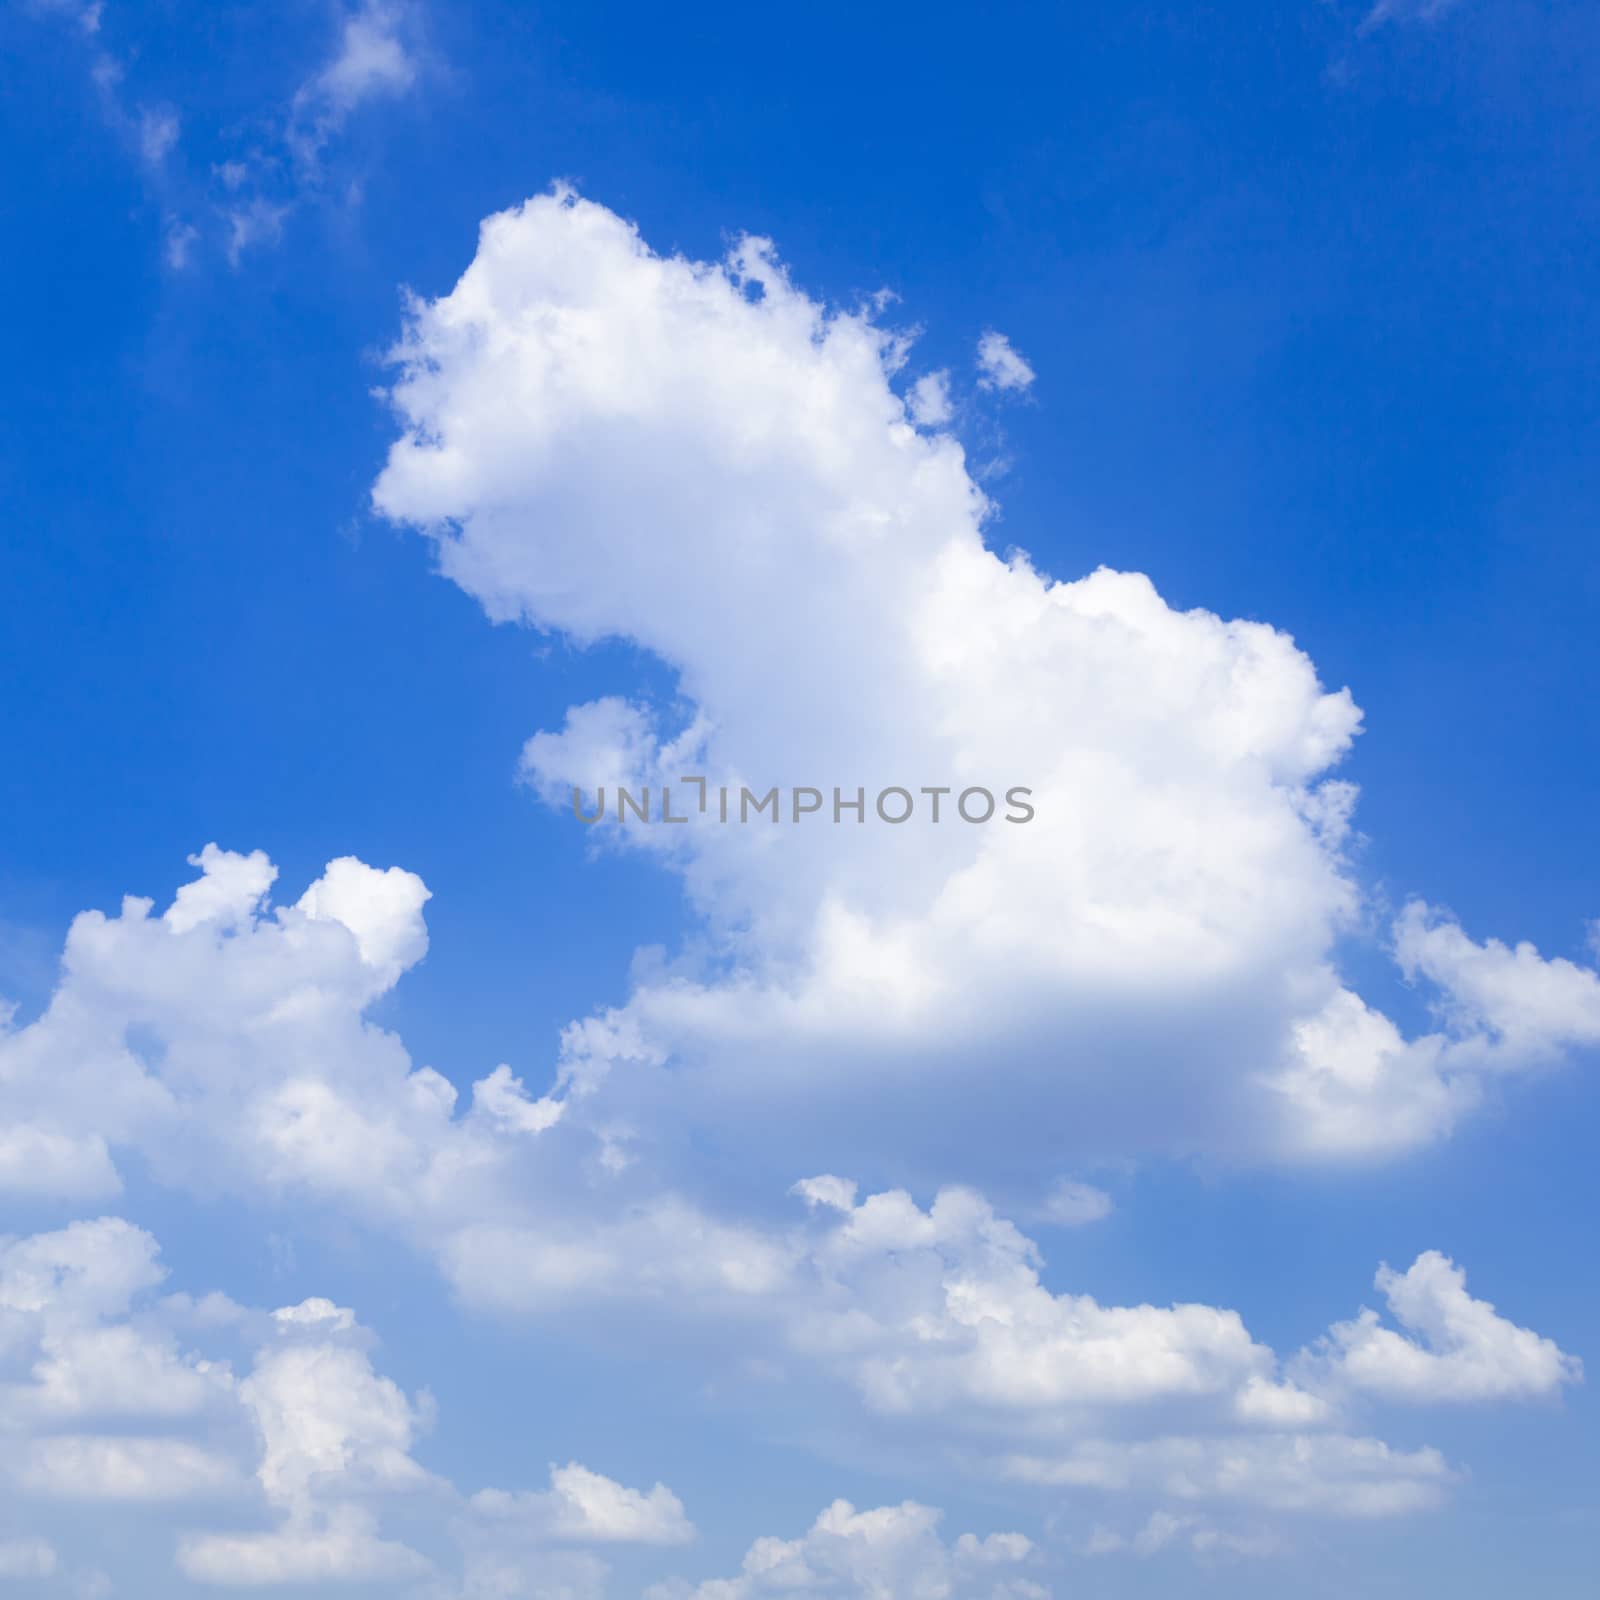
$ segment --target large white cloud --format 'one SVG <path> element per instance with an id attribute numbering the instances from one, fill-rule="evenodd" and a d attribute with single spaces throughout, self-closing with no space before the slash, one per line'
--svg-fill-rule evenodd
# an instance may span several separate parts
<path id="1" fill-rule="evenodd" d="M 882 1171 L 881 1141 L 858 1132 L 893 1125 L 898 1156 L 923 1177 L 984 1176 L 985 1151 L 1028 1173 L 1075 1153 L 1197 1149 L 1294 1156 L 1360 1156 L 1437 1138 L 1474 1100 L 1485 1072 L 1534 1064 L 1597 1038 L 1595 974 L 1520 956 L 1496 981 L 1496 1001 L 1522 1024 L 1480 1048 L 1496 1021 L 1472 1001 L 1478 968 L 1401 928 L 1401 960 L 1440 994 L 1446 1026 L 1414 1040 L 1341 984 L 1334 958 L 1364 910 L 1345 852 L 1354 789 L 1331 776 L 1360 726 L 1348 692 L 1328 692 L 1295 642 L 1267 625 L 1171 609 L 1144 576 L 1102 570 L 1062 583 L 984 545 L 989 506 L 951 433 L 914 424 L 948 416 L 920 382 L 898 392 L 908 344 L 868 312 L 831 312 L 790 283 L 766 240 L 744 239 L 721 264 L 658 256 L 615 214 L 562 189 L 485 222 L 475 259 L 450 294 L 413 307 L 391 396 L 404 428 L 373 493 L 377 510 L 432 537 L 443 569 L 496 619 L 644 646 L 675 670 L 683 703 L 658 709 L 611 698 L 573 709 L 565 727 L 529 740 L 527 778 L 559 808 L 599 787 L 672 788 L 688 825 L 626 823 L 572 831 L 649 851 L 680 872 L 711 937 L 711 952 L 644 978 L 624 1005 L 570 1034 L 562 1071 L 574 1092 L 594 1089 L 619 1060 L 631 1066 L 605 1114 L 659 1130 L 678 1118 L 715 1120 L 750 1145 L 771 1125 L 798 1159 Z M 831 820 L 831 793 L 890 786 L 1031 787 L 1035 820 L 1018 825 L 928 821 L 928 797 L 909 825 Z M 721 788 L 816 787 L 830 802 L 820 816 L 736 825 L 699 812 L 688 774 Z"/>

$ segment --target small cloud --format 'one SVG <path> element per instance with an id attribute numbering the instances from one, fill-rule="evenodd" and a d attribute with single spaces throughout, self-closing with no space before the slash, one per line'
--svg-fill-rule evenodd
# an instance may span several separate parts
<path id="1" fill-rule="evenodd" d="M 281 235 L 283 221 L 290 208 L 287 204 L 275 204 L 259 196 L 247 203 L 229 210 L 225 213 L 229 231 L 226 248 L 230 265 L 237 265 L 245 250 L 259 243 L 277 241 Z"/>
<path id="2" fill-rule="evenodd" d="M 187 267 L 192 249 L 198 237 L 198 231 L 193 225 L 172 217 L 167 223 L 164 246 L 164 257 L 168 266 L 177 272 Z"/>
<path id="3" fill-rule="evenodd" d="M 1063 1179 L 1052 1188 L 1044 1206 L 1043 1215 L 1044 1219 L 1062 1226 L 1080 1226 L 1104 1219 L 1114 1210 L 1113 1199 L 1104 1191 L 1090 1184 Z"/>
<path id="4" fill-rule="evenodd" d="M 950 398 L 948 373 L 941 370 L 929 373 L 918 379 L 909 392 L 908 408 L 914 422 L 921 427 L 937 427 L 949 422 L 953 414 Z"/>
<path id="5" fill-rule="evenodd" d="M 150 167 L 159 167 L 177 142 L 179 131 L 179 119 L 171 107 L 159 106 L 141 110 L 137 122 L 137 132 L 141 157 Z"/>
<path id="6" fill-rule="evenodd" d="M 1361 24 L 1360 31 L 1365 33 L 1391 22 L 1399 24 L 1418 23 L 1428 25 L 1436 23 L 1456 8 L 1461 0 L 1378 0 Z"/>
<path id="7" fill-rule="evenodd" d="M 417 63 L 400 35 L 405 17 L 398 7 L 371 0 L 344 21 L 337 55 L 296 92 L 292 103 L 287 141 L 296 156 L 306 167 L 315 169 L 323 147 L 358 106 L 372 99 L 402 95 L 416 81 Z"/>
<path id="8" fill-rule="evenodd" d="M 29 8 L 36 12 L 49 13 L 60 15 L 77 24 L 83 33 L 92 36 L 99 31 L 103 7 L 101 0 L 32 0 Z"/>
<path id="9" fill-rule="evenodd" d="M 977 364 L 980 370 L 979 387 L 994 390 L 1020 392 L 1026 390 L 1035 381 L 1035 373 L 1032 367 L 1012 346 L 1006 336 L 992 329 L 982 335 L 977 346 Z"/>

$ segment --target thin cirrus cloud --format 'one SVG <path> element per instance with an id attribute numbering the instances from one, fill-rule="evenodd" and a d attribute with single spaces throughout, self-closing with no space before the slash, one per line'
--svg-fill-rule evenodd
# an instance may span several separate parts
<path id="1" fill-rule="evenodd" d="M 269 133 L 260 146 L 214 168 L 217 188 L 213 203 L 226 228 L 224 251 L 235 266 L 249 249 L 280 240 L 286 220 L 301 204 L 327 187 L 326 158 L 330 147 L 356 113 L 373 102 L 398 99 L 415 89 L 421 68 L 419 52 L 420 12 L 415 6 L 391 0 L 368 0 L 341 18 L 336 48 L 294 92 L 286 109 L 269 121 Z"/>
<path id="2" fill-rule="evenodd" d="M 422 10 L 408 0 L 367 0 L 338 14 L 335 45 L 282 102 L 256 119 L 256 135 L 248 147 L 202 163 L 194 138 L 186 149 L 183 109 L 141 96 L 135 83 L 138 49 L 117 50 L 108 40 L 106 5 L 68 0 L 31 0 L 32 11 L 69 20 L 83 36 L 89 55 L 88 69 L 106 122 L 138 158 L 163 214 L 163 251 L 168 265 L 177 271 L 192 265 L 201 246 L 211 239 L 234 266 L 250 251 L 279 242 L 288 219 L 299 207 L 328 188 L 328 154 L 353 116 L 375 103 L 402 98 L 415 90 L 423 69 Z"/>
<path id="3" fill-rule="evenodd" d="M 1041 1179 L 1046 1161 L 1185 1151 L 1269 1160 L 1373 1159 L 1444 1137 L 1496 1083 L 1600 1041 L 1600 982 L 1592 968 L 1470 938 L 1441 912 L 1409 906 L 1395 927 L 1396 958 L 1437 1007 L 1438 1027 L 1410 1036 L 1340 978 L 1337 950 L 1370 913 L 1347 852 L 1356 790 L 1336 773 L 1362 722 L 1349 691 L 1327 689 L 1292 639 L 1268 626 L 1169 608 L 1144 575 L 1103 570 L 1059 582 L 983 543 L 990 511 L 926 376 L 902 391 L 908 342 L 865 312 L 831 312 L 792 283 L 767 240 L 744 239 L 721 264 L 657 256 L 626 221 L 564 187 L 485 221 L 475 259 L 450 294 L 413 306 L 390 395 L 402 432 L 373 491 L 376 510 L 432 539 L 443 571 L 492 617 L 559 631 L 579 643 L 623 637 L 674 669 L 685 711 L 611 698 L 578 707 L 524 749 L 525 780 L 556 807 L 603 784 L 660 790 L 692 773 L 726 786 L 1030 786 L 1037 815 L 1028 826 L 718 825 L 599 827 L 585 837 L 648 855 L 682 877 L 710 952 L 670 964 L 567 1033 L 557 1096 L 617 1123 L 660 1128 L 713 1116 L 755 1148 L 770 1127 L 808 1164 L 875 1160 L 850 1134 L 892 1120 L 913 1171 L 955 1148 L 980 1181 L 984 1150 Z M 1028 368 L 998 333 L 984 335 L 981 383 L 1018 388 Z"/>

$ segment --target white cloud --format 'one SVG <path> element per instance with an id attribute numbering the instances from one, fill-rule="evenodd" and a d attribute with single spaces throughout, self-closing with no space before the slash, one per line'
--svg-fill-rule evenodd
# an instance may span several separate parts
<path id="1" fill-rule="evenodd" d="M 1565 1049 L 1600 1044 L 1600 975 L 1563 958 L 1546 959 L 1526 940 L 1512 948 L 1493 938 L 1481 944 L 1470 939 L 1456 923 L 1420 901 L 1409 902 L 1395 924 L 1396 958 L 1408 979 L 1424 978 L 1435 988 L 1450 1040 L 1448 1051 L 1491 1068 L 1513 1070 L 1559 1057 Z"/>
<path id="2" fill-rule="evenodd" d="M 1441 20 L 1459 5 L 1462 0 L 1377 0 L 1362 22 L 1360 31 L 1366 33 L 1387 23 L 1408 24 L 1433 24 Z"/>
<path id="3" fill-rule="evenodd" d="M 338 53 L 302 92 L 305 96 L 321 98 L 345 114 L 367 99 L 402 92 L 412 86 L 418 69 L 400 36 L 402 17 L 399 7 L 370 2 L 344 20 Z"/>
<path id="4" fill-rule="evenodd" d="M 120 1219 L 104 1218 L 0 1243 L 0 1488 L 8 1508 L 20 1514 L 73 1501 L 93 1505 L 93 1528 L 112 1527 L 117 1514 L 172 1515 L 271 1525 L 190 1531 L 175 1544 L 178 1569 L 195 1583 L 246 1586 L 333 1581 L 458 1583 L 463 1596 L 543 1596 L 547 1590 L 498 1583 L 493 1575 L 511 1568 L 558 1571 L 597 1583 L 604 1567 L 576 1546 L 682 1545 L 695 1536 L 682 1504 L 665 1484 L 635 1490 L 573 1461 L 552 1470 L 547 1491 L 483 1490 L 468 1497 L 418 1463 L 413 1451 L 433 1412 L 428 1395 L 409 1396 L 371 1364 L 371 1336 L 350 1310 L 318 1297 L 260 1314 L 216 1296 L 155 1296 L 164 1276 L 152 1236 Z M 0 1577 L 48 1576 L 55 1554 L 41 1541 L 0 1539 Z M 455 1540 L 455 1571 L 426 1558 L 393 1530 L 433 1529 L 435 1546 Z M 186 1343 L 228 1341 L 247 1352 L 248 1375 L 236 1383 L 231 1365 Z"/>
<path id="5" fill-rule="evenodd" d="M 1083 1554 L 1093 1556 L 1127 1553 L 1147 1558 L 1180 1543 L 1199 1556 L 1263 1557 L 1277 1553 L 1283 1548 L 1280 1541 L 1272 1534 L 1246 1534 L 1218 1527 L 1203 1515 L 1157 1510 L 1130 1536 L 1104 1528 L 1096 1528 L 1082 1543 Z"/>
<path id="6" fill-rule="evenodd" d="M 10 1319 L 29 1315 L 47 1323 L 71 1325 L 122 1313 L 139 1292 L 155 1287 L 165 1275 L 156 1262 L 157 1247 L 150 1235 L 119 1218 L 102 1218 L 95 1221 L 77 1221 L 58 1231 L 19 1239 L 0 1239 L 0 1314 Z"/>
<path id="7" fill-rule="evenodd" d="M 1225 1395 L 1274 1364 L 1271 1352 L 1253 1341 L 1236 1313 L 1201 1305 L 1106 1307 L 1087 1296 L 1053 1294 L 1040 1283 L 1038 1254 L 1031 1242 L 970 1191 L 945 1190 L 925 1213 L 900 1191 L 870 1196 L 845 1214 L 814 1247 L 809 1265 L 817 1284 L 794 1307 L 796 1345 L 845 1370 L 872 1407 L 890 1413 L 924 1415 L 970 1409 L 1008 1416 L 1010 1426 L 1043 1427 L 1072 1417 L 1162 1399 Z"/>
<path id="8" fill-rule="evenodd" d="M 1437 1449 L 1397 1450 L 1376 1439 L 1332 1433 L 1247 1437 L 1171 1436 L 1142 1441 L 1090 1440 L 1051 1455 L 1014 1456 L 1001 1463 L 1002 1474 L 1016 1481 L 1050 1487 L 1141 1494 L 1189 1504 L 1208 1502 L 1286 1513 L 1358 1518 L 1381 1518 L 1428 1510 L 1440 1504 L 1454 1476 Z"/>
<path id="9" fill-rule="evenodd" d="M 0 1128 L 0 1193 L 9 1190 L 62 1198 L 92 1199 L 118 1193 L 121 1185 L 103 1139 L 88 1130 L 75 1136 L 32 1125 L 14 1123 Z"/>
<path id="10" fill-rule="evenodd" d="M 229 1496 L 239 1490 L 232 1464 L 223 1456 L 186 1440 L 166 1437 L 54 1434 L 35 1438 L 12 1467 L 22 1492 L 53 1498 L 99 1502 L 171 1502 Z"/>
<path id="11" fill-rule="evenodd" d="M 178 1565 L 185 1576 L 198 1583 L 244 1587 L 327 1581 L 370 1582 L 416 1578 L 431 1570 L 426 1559 L 399 1542 L 381 1539 L 374 1530 L 372 1514 L 357 1506 L 340 1506 L 309 1527 L 291 1523 L 277 1532 L 261 1534 L 197 1535 L 186 1537 L 179 1546 Z"/>
<path id="12" fill-rule="evenodd" d="M 405 38 L 411 19 L 408 8 L 378 0 L 365 0 L 361 7 L 343 17 L 336 54 L 296 91 L 290 111 L 287 141 L 298 162 L 314 171 L 325 147 L 356 109 L 372 100 L 400 96 L 411 89 L 418 75 L 418 63 Z"/>
<path id="13" fill-rule="evenodd" d="M 1382 1327 L 1377 1313 L 1365 1308 L 1355 1320 L 1334 1325 L 1324 1346 L 1305 1363 L 1315 1379 L 1360 1390 L 1389 1400 L 1415 1403 L 1524 1399 L 1553 1395 L 1564 1385 L 1581 1381 L 1583 1365 L 1552 1342 L 1499 1316 L 1493 1305 L 1468 1295 L 1465 1272 L 1437 1251 L 1424 1252 L 1403 1275 L 1385 1266 L 1377 1273 L 1376 1284 L 1405 1334 Z"/>
<path id="14" fill-rule="evenodd" d="M 948 1546 L 938 1534 L 939 1511 L 914 1502 L 861 1511 L 842 1499 L 825 1509 L 807 1533 L 794 1540 L 763 1536 L 752 1544 L 737 1576 L 693 1585 L 681 1580 L 654 1586 L 646 1600 L 756 1600 L 759 1596 L 802 1593 L 823 1600 L 1035 1600 L 1048 1600 L 1049 1591 L 1012 1570 L 1026 1565 L 1033 1547 L 1020 1533 L 995 1533 L 981 1540 L 967 1533 Z"/>
<path id="15" fill-rule="evenodd" d="M 1118 1306 L 1045 1287 L 1035 1245 L 970 1190 L 945 1190 L 926 1211 L 898 1190 L 857 1198 L 855 1184 L 830 1174 L 793 1186 L 809 1208 L 810 1227 L 789 1236 L 708 1226 L 704 1218 L 664 1209 L 562 1238 L 536 1226 L 473 1231 L 445 1261 L 459 1290 L 478 1304 L 527 1312 L 562 1302 L 640 1300 L 778 1361 L 789 1383 L 831 1381 L 853 1390 L 886 1436 L 938 1441 L 1021 1481 L 1183 1503 L 1248 1506 L 1272 1513 L 1363 1517 L 1407 1514 L 1439 1504 L 1454 1476 L 1437 1450 L 1401 1450 L 1348 1429 L 1367 1398 L 1454 1401 L 1470 1398 L 1531 1399 L 1579 1372 L 1552 1344 L 1504 1322 L 1486 1324 L 1481 1304 L 1455 1305 L 1437 1352 L 1413 1351 L 1418 1361 L 1472 1362 L 1472 1381 L 1418 1383 L 1404 1397 L 1346 1371 L 1325 1350 L 1345 1343 L 1343 1324 L 1315 1347 L 1285 1361 L 1252 1337 L 1237 1312 L 1201 1304 Z M 1197 1521 L 1191 1548 L 1226 1554 L 1232 1535 Z M 1426 1256 L 1398 1283 L 1427 1281 L 1433 1259 Z M 1405 1315 L 1418 1327 L 1426 1316 L 1411 1294 Z M 1263 1535 L 1252 1531 L 1235 1554 L 1255 1553 Z"/>
<path id="16" fill-rule="evenodd" d="M 177 143 L 180 125 L 177 113 L 167 105 L 143 108 L 138 117 L 138 135 L 141 156 L 149 166 L 159 167 Z"/>
<path id="17" fill-rule="evenodd" d="M 230 264 L 237 266 L 246 251 L 259 244 L 278 242 L 282 236 L 283 224 L 293 208 L 289 202 L 274 202 L 259 194 L 239 204 L 231 204 L 222 209 L 226 228 L 224 249 Z"/>
<path id="18" fill-rule="evenodd" d="M 450 295 L 414 306 L 392 396 L 403 431 L 373 492 L 378 511 L 431 537 L 443 570 L 498 619 L 558 630 L 580 643 L 622 636 L 671 666 L 687 710 L 669 715 L 615 697 L 571 710 L 564 728 L 530 738 L 522 758 L 529 783 L 564 812 L 574 788 L 675 786 L 675 809 L 694 808 L 689 773 L 716 787 L 1029 786 L 1037 816 L 1028 825 L 719 824 L 713 809 L 682 826 L 572 826 L 577 843 L 644 850 L 681 876 L 705 927 L 693 957 L 641 975 L 630 998 L 568 1034 L 561 1093 L 600 1097 L 595 1121 L 665 1129 L 708 1120 L 751 1148 L 777 1130 L 786 1157 L 817 1167 L 879 1158 L 852 1130 L 894 1125 L 904 1158 L 928 1169 L 956 1138 L 975 1179 L 988 1152 L 1002 1152 L 1007 1181 L 1046 1182 L 1061 1161 L 1171 1151 L 1315 1160 L 1384 1154 L 1439 1138 L 1475 1103 L 1483 1075 L 1590 1038 L 1584 1029 L 1517 1034 L 1488 1054 L 1483 1031 L 1411 1039 L 1342 983 L 1334 956 L 1365 910 L 1344 852 L 1355 790 L 1331 775 L 1360 727 L 1349 693 L 1327 691 L 1294 641 L 1265 625 L 1170 609 L 1144 576 L 1106 571 L 1058 583 L 983 546 L 988 504 L 951 435 L 921 432 L 894 386 L 906 340 L 865 313 L 831 313 L 789 282 L 767 240 L 744 239 L 722 264 L 659 257 L 616 215 L 563 189 L 485 221 L 474 261 Z M 1418 968 L 1450 1004 L 1456 967 Z"/>
<path id="19" fill-rule="evenodd" d="M 908 411 L 919 427 L 939 428 L 953 419 L 953 409 L 950 398 L 948 373 L 940 370 L 923 375 L 911 387 L 908 400 Z"/>
<path id="20" fill-rule="evenodd" d="M 38 13 L 58 14 L 75 23 L 87 35 L 92 36 L 98 33 L 104 10 L 103 0 L 25 0 L 25 8 Z"/>
<path id="21" fill-rule="evenodd" d="M 0 1579 L 49 1578 L 56 1572 L 58 1563 L 57 1553 L 51 1544 L 39 1538 L 0 1538 Z"/>
<path id="22" fill-rule="evenodd" d="M 209 846 L 194 860 L 201 872 L 159 917 L 149 901 L 129 898 L 115 918 L 92 912 L 77 918 L 67 940 L 61 983 L 44 1015 L 27 1027 L 0 1034 L 0 1082 L 6 1097 L 0 1151 L 45 1149 L 54 1157 L 38 1169 L 0 1164 L 0 1174 L 20 1187 L 104 1191 L 117 1183 L 106 1151 L 118 1145 L 143 1149 L 167 1179 L 210 1178 L 239 1188 L 306 1188 L 353 1198 L 361 1209 L 407 1212 L 426 1205 L 429 1167 L 447 1163 L 467 1195 L 478 1126 L 452 1123 L 454 1092 L 438 1073 L 413 1069 L 398 1041 L 362 1020 L 362 1014 L 427 948 L 421 909 L 428 892 L 413 874 L 337 860 L 296 904 L 269 909 L 265 900 L 277 871 L 260 852 L 240 856 Z"/>
<path id="23" fill-rule="evenodd" d="M 1014 349 L 1005 335 L 989 329 L 980 338 L 977 349 L 977 363 L 980 373 L 979 384 L 981 388 L 1015 392 L 1026 390 L 1035 380 L 1035 372 L 1028 362 Z"/>
<path id="24" fill-rule="evenodd" d="M 471 1498 L 471 1511 L 487 1526 L 536 1538 L 590 1543 L 683 1544 L 695 1537 L 680 1500 L 659 1482 L 648 1492 L 627 1488 L 574 1462 L 552 1470 L 549 1491 L 513 1493 L 494 1489 L 480 1491 Z"/>
<path id="25" fill-rule="evenodd" d="M 1052 1187 L 1045 1201 L 1044 1212 L 1045 1219 L 1062 1226 L 1079 1226 L 1102 1220 L 1114 1210 L 1113 1200 L 1105 1191 L 1093 1185 L 1069 1179 L 1060 1179 Z"/>
<path id="26" fill-rule="evenodd" d="M 91 1122 L 167 1181 L 304 1197 L 397 1232 L 434 1257 L 464 1302 L 522 1316 L 587 1307 L 602 1316 L 643 1307 L 737 1357 L 757 1347 L 795 1381 L 863 1403 L 858 1425 L 885 1439 L 932 1440 L 972 1461 L 1032 1461 L 1024 1475 L 1161 1499 L 1179 1495 L 1326 1514 L 1408 1510 L 1433 1502 L 1450 1480 L 1441 1460 L 1348 1432 L 1368 1398 L 1528 1398 L 1578 1373 L 1556 1347 L 1468 1298 L 1454 1271 L 1431 1256 L 1383 1283 L 1407 1336 L 1385 1333 L 1367 1316 L 1287 1363 L 1253 1337 L 1236 1311 L 1202 1304 L 1118 1306 L 1046 1285 L 1038 1248 L 974 1189 L 948 1186 L 925 1209 L 902 1189 L 868 1193 L 835 1172 L 802 1179 L 789 1221 L 737 1221 L 665 1186 L 653 1162 L 607 1166 L 605 1134 L 531 1096 L 504 1067 L 479 1082 L 464 1114 L 439 1074 L 413 1067 L 400 1042 L 364 1020 L 364 1011 L 426 950 L 425 887 L 412 875 L 341 860 L 291 905 L 269 903 L 277 872 L 265 857 L 207 849 L 166 913 L 132 899 L 114 919 L 88 912 L 72 926 L 61 984 L 43 1016 L 0 1040 L 8 1113 L 71 1140 Z M 15 1382 L 0 1381 L 0 1406 L 32 1439 L 13 1470 L 32 1493 L 187 1499 L 201 1493 L 255 1494 L 274 1519 L 268 1530 L 195 1532 L 183 1549 L 196 1573 L 401 1569 L 413 1559 L 384 1527 L 380 1507 L 400 1497 L 450 1498 L 412 1453 L 428 1408 L 377 1373 L 351 1311 L 317 1298 L 257 1319 L 225 1303 L 184 1302 L 185 1327 L 256 1330 L 241 1371 L 182 1344 L 174 1317 L 144 1303 L 162 1279 L 152 1239 L 125 1223 L 104 1219 L 0 1246 L 0 1350 L 16 1350 Z M 679 1537 L 688 1526 L 669 1490 L 629 1490 L 569 1465 L 542 1492 L 484 1492 L 462 1516 L 477 1582 L 499 1582 L 508 1541 Z M 624 1019 L 589 1032 L 612 1052 L 643 1051 Z M 228 1427 L 260 1440 L 258 1457 L 214 1458 Z M 1084 1185 L 1056 1192 L 1073 1217 L 1100 1207 Z M 90 1431 L 111 1417 L 143 1419 L 127 1437 Z"/>

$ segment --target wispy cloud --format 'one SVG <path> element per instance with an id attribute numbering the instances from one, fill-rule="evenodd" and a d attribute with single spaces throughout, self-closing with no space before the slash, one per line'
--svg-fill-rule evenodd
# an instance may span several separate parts
<path id="1" fill-rule="evenodd" d="M 1013 347 L 1006 336 L 992 329 L 985 332 L 979 340 L 976 357 L 980 375 L 979 388 L 1004 391 L 1020 392 L 1031 386 L 1035 379 L 1034 369 Z"/>
<path id="2" fill-rule="evenodd" d="M 409 0 L 369 0 L 337 12 L 334 42 L 297 86 L 264 115 L 253 118 L 256 135 L 249 147 L 206 161 L 182 160 L 185 129 L 180 109 L 162 100 L 144 100 L 129 80 L 137 52 L 118 52 L 108 41 L 102 0 L 28 0 L 27 9 L 42 18 L 57 18 L 75 27 L 87 41 L 87 71 L 106 121 L 138 161 L 163 208 L 163 258 L 174 271 L 190 267 L 208 244 L 236 266 L 248 251 L 278 242 L 287 220 L 306 200 L 323 192 L 330 148 L 355 114 L 373 101 L 398 99 L 414 90 L 422 70 L 420 8 Z M 348 199 L 359 194 L 359 185 L 345 184 L 336 191 Z"/>
<path id="3" fill-rule="evenodd" d="M 402 8 L 372 0 L 344 20 L 337 53 L 294 94 L 284 138 L 303 167 L 315 168 L 327 143 L 340 131 L 351 114 L 366 101 L 403 95 L 414 86 L 418 73 L 418 61 L 403 36 L 411 18 Z"/>
<path id="4" fill-rule="evenodd" d="M 1360 32 L 1369 32 L 1387 23 L 1407 24 L 1412 23 L 1433 24 L 1458 7 L 1462 0 L 1377 0 L 1361 24 Z"/>

